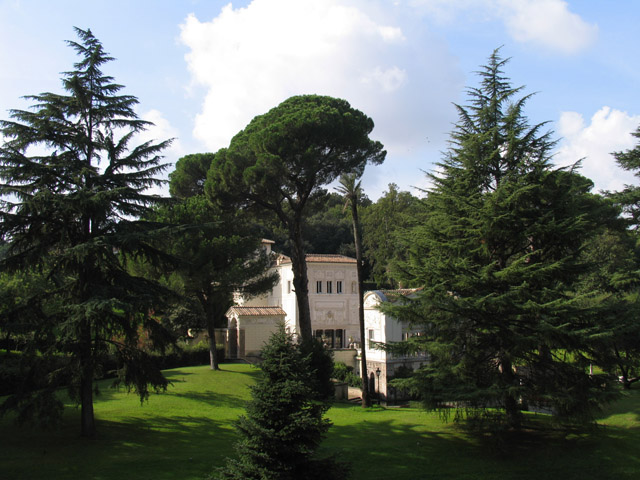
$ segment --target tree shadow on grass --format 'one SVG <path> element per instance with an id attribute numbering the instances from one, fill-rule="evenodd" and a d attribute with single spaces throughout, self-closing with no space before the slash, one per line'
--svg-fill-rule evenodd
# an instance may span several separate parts
<path id="1" fill-rule="evenodd" d="M 236 438 L 231 422 L 196 416 L 172 416 L 170 417 L 154 417 L 146 419 L 134 418 L 125 418 L 122 423 L 118 422 L 101 421 L 99 427 L 104 437 L 109 437 L 111 447 L 108 454 L 102 460 L 108 465 L 121 463 L 122 472 L 138 472 L 146 464 L 150 474 L 148 478 L 160 479 L 191 478 L 202 478 L 215 467 L 223 464 L 225 457 L 233 454 L 232 446 L 235 442 Z M 122 478 L 117 476 L 104 476 L 111 479 Z"/>
<path id="2" fill-rule="evenodd" d="M 150 398 L 157 394 L 162 395 L 171 395 L 209 403 L 218 406 L 244 406 L 248 397 L 245 398 L 240 396 L 222 394 L 212 390 L 203 390 L 201 386 L 195 387 L 198 389 L 184 391 L 177 391 L 173 388 L 177 385 L 190 382 L 188 376 L 197 375 L 196 373 L 178 369 L 163 372 L 169 383 L 168 387 L 166 391 L 150 391 Z M 114 379 L 106 379 L 96 382 L 96 386 L 99 393 L 95 397 L 95 402 L 110 401 L 123 394 L 137 395 L 133 389 L 128 389 L 125 385 L 114 386 Z M 245 371 L 225 370 L 223 365 L 221 370 L 213 371 L 207 371 L 219 377 L 214 379 L 217 381 L 223 380 L 233 383 L 237 378 L 245 377 L 249 379 L 248 383 L 252 383 L 259 373 L 259 369 L 254 369 Z"/>
<path id="3" fill-rule="evenodd" d="M 537 480 L 544 479 L 581 480 L 589 478 L 625 480 L 640 478 L 640 459 L 637 455 L 637 447 L 640 443 L 640 428 L 601 428 L 569 434 L 558 431 L 514 433 L 503 438 L 504 443 L 498 446 L 486 437 L 475 435 L 454 424 L 445 424 L 435 427 L 418 423 L 404 423 L 401 412 L 396 419 L 375 420 L 376 411 L 372 410 L 361 417 L 368 419 L 351 425 L 334 425 L 325 444 L 326 452 L 335 452 L 352 464 L 356 479 L 466 479 L 499 480 L 508 479 Z"/>
<path id="4" fill-rule="evenodd" d="M 248 401 L 247 398 L 237 395 L 224 394 L 219 392 L 213 391 L 198 392 L 192 391 L 194 392 L 176 393 L 171 394 L 177 397 L 184 398 L 205 403 L 209 406 L 215 407 L 238 408 L 244 408 Z"/>
<path id="5" fill-rule="evenodd" d="M 20 478 L 38 480 L 82 479 L 109 480 L 124 478 L 163 480 L 184 479 L 203 479 L 214 467 L 223 466 L 226 457 L 232 455 L 236 436 L 230 420 L 220 421 L 202 416 L 138 417 L 122 417 L 117 421 L 97 419 L 97 434 L 95 438 L 85 439 L 78 436 L 77 415 L 73 415 L 63 432 L 43 436 L 41 431 L 14 431 L 19 436 L 23 436 L 14 447 L 9 441 L 2 447 L 4 459 L 0 459 L 0 478 Z M 31 450 L 23 457 L 26 449 Z"/>

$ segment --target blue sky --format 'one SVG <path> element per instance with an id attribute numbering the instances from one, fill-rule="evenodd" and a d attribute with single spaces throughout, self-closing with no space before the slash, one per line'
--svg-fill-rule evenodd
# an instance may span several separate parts
<path id="1" fill-rule="evenodd" d="M 363 183 L 366 193 L 375 200 L 392 181 L 404 189 L 429 186 L 424 174 L 439 160 L 456 117 L 453 103 L 466 103 L 465 87 L 477 85 L 474 73 L 497 46 L 510 61 L 505 72 L 515 86 L 525 85 L 524 93 L 536 93 L 525 110 L 532 123 L 547 121 L 559 141 L 555 161 L 563 166 L 584 158 L 582 173 L 591 178 L 599 189 L 619 190 L 626 183 L 638 183 L 632 175 L 617 169 L 610 152 L 631 148 L 635 143 L 630 134 L 640 125 L 640 72 L 639 39 L 640 2 L 633 0 L 393 0 L 247 0 L 236 2 L 206 0 L 84 0 L 0 0 L 0 116 L 7 119 L 7 109 L 28 107 L 20 96 L 60 89 L 60 72 L 71 69 L 75 54 L 63 41 L 74 38 L 73 26 L 90 28 L 116 60 L 104 68 L 141 101 L 137 113 L 157 125 L 145 134 L 153 139 L 177 138 L 165 159 L 174 163 L 181 155 L 220 149 L 256 115 L 263 113 L 291 95 L 313 93 L 342 97 L 373 118 L 376 126 L 372 136 L 384 143 L 389 153 L 383 165 L 368 168 Z"/>

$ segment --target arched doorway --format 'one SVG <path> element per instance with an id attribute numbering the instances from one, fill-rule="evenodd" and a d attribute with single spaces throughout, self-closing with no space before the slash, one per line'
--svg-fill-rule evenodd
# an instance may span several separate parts
<path id="1" fill-rule="evenodd" d="M 231 320 L 229 323 L 228 334 L 229 358 L 236 359 L 238 358 L 238 341 L 237 328 L 237 324 L 235 320 Z"/>

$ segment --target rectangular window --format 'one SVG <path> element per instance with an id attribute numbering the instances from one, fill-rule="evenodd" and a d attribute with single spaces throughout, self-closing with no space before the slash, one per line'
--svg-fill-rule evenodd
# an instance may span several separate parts
<path id="1" fill-rule="evenodd" d="M 292 290 L 292 284 L 290 280 L 287 283 L 287 293 L 289 293 L 290 294 Z"/>
<path id="2" fill-rule="evenodd" d="M 367 348 L 370 349 L 372 348 L 372 340 L 373 342 L 375 338 L 374 335 L 374 331 L 373 329 L 369 329 L 368 332 L 368 337 Z"/>
<path id="3" fill-rule="evenodd" d="M 322 281 L 317 281 L 316 284 L 316 293 L 322 293 Z"/>
<path id="4" fill-rule="evenodd" d="M 327 292 L 325 293 L 330 294 L 332 293 L 332 283 L 331 281 L 327 281 Z"/>
<path id="5" fill-rule="evenodd" d="M 343 290 L 342 289 L 342 281 L 337 281 L 336 284 L 336 293 L 338 294 L 342 294 Z"/>
<path id="6" fill-rule="evenodd" d="M 323 329 L 313 330 L 313 336 L 327 348 L 334 348 L 338 349 L 345 348 L 345 335 L 346 331 L 343 329 L 329 329 L 321 330 Z"/>
<path id="7" fill-rule="evenodd" d="M 325 346 L 329 348 L 334 348 L 334 330 L 332 329 L 326 329 L 325 331 L 324 329 L 323 341 Z"/>

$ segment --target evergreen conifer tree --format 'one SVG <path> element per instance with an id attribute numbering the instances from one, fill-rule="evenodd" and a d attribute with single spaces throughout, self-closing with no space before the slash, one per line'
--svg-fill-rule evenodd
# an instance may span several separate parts
<path id="1" fill-rule="evenodd" d="M 237 458 L 228 460 L 226 467 L 220 470 L 218 479 L 259 480 L 335 479 L 346 478 L 347 469 L 332 459 L 318 459 L 316 452 L 331 423 L 323 417 L 329 407 L 328 403 L 314 400 L 316 389 L 312 385 L 317 379 L 311 367 L 311 354 L 305 355 L 299 345 L 295 343 L 291 335 L 285 332 L 284 325 L 280 327 L 263 348 L 262 353 L 263 360 L 258 380 L 251 390 L 252 399 L 247 407 L 247 414 L 238 420 L 237 427 L 240 438 L 236 445 Z"/>
<path id="2" fill-rule="evenodd" d="M 226 326 L 226 312 L 234 303 L 234 295 L 240 293 L 246 299 L 270 291 L 278 280 L 277 273 L 269 270 L 274 259 L 262 251 L 259 237 L 246 235 L 248 230 L 242 231 L 243 223 L 234 215 L 225 214 L 214 208 L 203 195 L 195 195 L 177 201 L 173 204 L 155 210 L 152 217 L 156 221 L 176 225 L 176 229 L 161 240 L 161 249 L 172 254 L 179 262 L 172 270 L 174 288 L 182 294 L 186 302 L 181 302 L 172 317 L 178 317 L 178 323 L 186 317 L 190 321 L 188 328 L 205 329 L 209 338 L 210 362 L 211 369 L 218 370 L 219 366 L 215 336 L 215 330 Z M 185 305 L 190 315 L 183 315 Z M 151 272 L 151 276 L 163 272 Z"/>
<path id="3" fill-rule="evenodd" d="M 593 184 L 573 171 L 553 169 L 549 161 L 553 144 L 549 133 L 542 133 L 545 124 L 530 126 L 522 111 L 529 96 L 517 98 L 521 88 L 513 88 L 501 72 L 507 62 L 495 51 L 480 72 L 481 86 L 469 90 L 470 106 L 458 106 L 459 121 L 451 135 L 450 147 L 436 174 L 430 175 L 434 185 L 426 200 L 427 222 L 411 230 L 407 243 L 411 245 L 408 261 L 403 267 L 406 282 L 423 287 L 416 301 L 390 309 L 396 315 L 424 325 L 425 335 L 412 340 L 414 348 L 427 350 L 431 361 L 404 385 L 419 391 L 427 406 L 447 414 L 451 402 L 457 404 L 456 418 L 486 419 L 498 407 L 498 426 L 518 429 L 522 426 L 521 404 L 528 401 L 553 410 L 558 418 L 577 420 L 592 418 L 595 408 L 608 398 L 607 379 L 588 374 L 589 354 L 598 335 L 597 302 L 591 292 L 575 295 L 575 283 L 589 266 L 579 258 L 582 246 L 609 216 L 616 213 L 589 191 Z"/>
<path id="4" fill-rule="evenodd" d="M 44 272 L 51 288 L 32 292 L 31 311 L 41 313 L 28 324 L 32 341 L 22 355 L 28 377 L 37 377 L 37 381 L 6 401 L 4 407 L 16 407 L 22 414 L 59 412 L 61 404 L 53 392 L 62 385 L 68 385 L 72 396 L 81 406 L 81 434 L 90 437 L 95 433 L 93 409 L 94 379 L 101 374 L 105 359 L 110 355 L 117 356 L 122 381 L 145 398 L 150 387 L 165 388 L 166 380 L 138 344 L 140 331 L 147 332 L 151 343 L 159 347 L 168 341 L 164 331 L 149 313 L 160 304 L 162 292 L 155 283 L 128 274 L 123 259 L 132 255 L 158 259 L 158 254 L 146 242 L 158 226 L 137 220 L 160 199 L 146 190 L 162 182 L 155 177 L 164 169 L 159 155 L 171 142 L 147 142 L 132 147 L 135 135 L 150 124 L 139 119 L 134 110 L 137 98 L 118 94 L 123 87 L 101 71 L 103 65 L 112 60 L 90 30 L 75 29 L 80 41 L 68 41 L 80 58 L 72 71 L 64 73 L 62 79 L 65 94 L 47 93 L 25 97 L 33 102 L 32 110 L 10 110 L 11 121 L 0 121 L 0 128 L 5 141 L 0 150 L 0 235 L 7 243 L 7 250 L 0 262 L 0 270 Z"/>
<path id="5" fill-rule="evenodd" d="M 640 225 L 640 186 L 636 185 L 626 185 L 622 191 L 613 193 L 613 198 L 622 206 L 624 210 L 629 216 L 633 228 L 637 230 Z M 640 141 L 633 148 L 623 152 L 616 152 L 613 154 L 618 165 L 625 170 L 633 172 L 636 177 L 640 177 Z M 640 126 L 631 135 L 640 140 Z"/>

